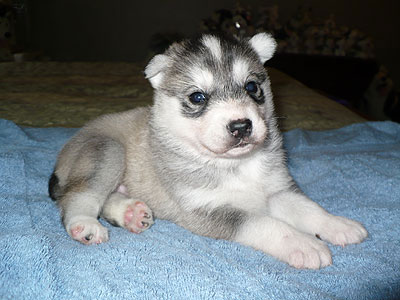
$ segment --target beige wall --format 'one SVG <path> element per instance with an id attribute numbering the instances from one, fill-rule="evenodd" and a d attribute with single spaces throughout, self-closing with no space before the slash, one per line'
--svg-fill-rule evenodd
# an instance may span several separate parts
<path id="1" fill-rule="evenodd" d="M 165 31 L 178 32 L 189 35 L 197 31 L 200 20 L 210 15 L 215 10 L 221 8 L 230 8 L 234 6 L 235 0 L 206 0 L 201 1 L 177 0 L 149 0 L 145 1 L 119 0 L 28 0 L 31 21 L 30 42 L 36 49 L 40 49 L 53 58 L 61 60 L 131 60 L 135 61 L 147 59 L 149 42 L 152 34 Z M 399 90 L 400 86 L 400 40 L 399 36 L 400 22 L 400 1 L 396 0 L 285 0 L 274 1 L 248 0 L 241 3 L 252 5 L 254 9 L 262 5 L 279 4 L 281 18 L 284 20 L 294 13 L 299 5 L 312 7 L 314 14 L 322 18 L 334 13 L 339 24 L 357 27 L 374 38 L 378 60 L 388 66 Z"/>

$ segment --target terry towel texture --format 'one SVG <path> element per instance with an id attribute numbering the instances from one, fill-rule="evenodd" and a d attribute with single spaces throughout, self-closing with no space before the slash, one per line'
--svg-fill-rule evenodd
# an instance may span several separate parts
<path id="1" fill-rule="evenodd" d="M 400 126 L 391 122 L 358 124 L 332 131 L 316 132 L 293 130 L 284 135 L 291 173 L 305 193 L 332 213 L 352 218 L 364 223 L 370 235 L 364 243 L 343 248 L 330 245 L 333 256 L 333 265 L 318 271 L 296 270 L 262 253 L 235 243 L 197 236 L 170 222 L 158 220 L 149 231 L 136 235 L 103 222 L 110 232 L 110 242 L 86 247 L 70 239 L 61 225 L 58 210 L 47 194 L 47 182 L 58 152 L 64 143 L 76 130 L 56 128 L 47 129 L 21 128 L 6 120 L 0 120 L 0 299 L 233 299 L 396 299 L 400 294 Z"/>

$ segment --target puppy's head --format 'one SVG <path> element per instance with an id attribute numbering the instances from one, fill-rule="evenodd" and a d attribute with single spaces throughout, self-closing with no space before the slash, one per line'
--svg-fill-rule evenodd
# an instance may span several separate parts
<path id="1" fill-rule="evenodd" d="M 260 33 L 245 41 L 230 41 L 210 35 L 203 35 L 200 39 L 188 40 L 174 44 L 163 54 L 155 56 L 145 69 L 145 74 L 155 90 L 155 96 L 152 117 L 152 123 L 153 129 L 165 135 L 173 143 L 179 143 L 199 154 L 211 157 L 225 157 L 229 158 L 238 157 L 249 153 L 264 141 L 268 133 L 268 119 L 272 117 L 273 111 L 269 79 L 263 65 L 265 61 L 272 57 L 277 44 L 269 34 Z"/>

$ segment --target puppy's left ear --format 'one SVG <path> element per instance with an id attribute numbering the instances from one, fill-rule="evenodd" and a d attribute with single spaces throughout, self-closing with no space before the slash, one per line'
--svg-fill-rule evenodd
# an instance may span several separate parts
<path id="1" fill-rule="evenodd" d="M 272 35 L 265 33 L 259 33 L 255 35 L 249 40 L 249 43 L 254 50 L 255 50 L 263 64 L 272 57 L 276 49 L 277 45 L 277 44 Z"/>
<path id="2" fill-rule="evenodd" d="M 146 67 L 144 73 L 145 73 L 145 77 L 149 80 L 154 89 L 157 89 L 160 85 L 163 79 L 164 75 L 164 71 L 168 65 L 169 63 L 169 57 L 164 54 L 160 54 L 153 57 Z"/>

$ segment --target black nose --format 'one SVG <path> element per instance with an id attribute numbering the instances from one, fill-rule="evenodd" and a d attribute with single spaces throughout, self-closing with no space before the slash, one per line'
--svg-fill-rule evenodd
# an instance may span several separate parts
<path id="1" fill-rule="evenodd" d="M 252 131 L 252 121 L 248 119 L 238 119 L 240 120 L 231 121 L 233 122 L 229 123 L 227 127 L 229 132 L 236 138 L 239 139 L 250 136 Z"/>

